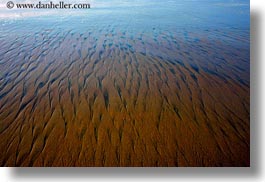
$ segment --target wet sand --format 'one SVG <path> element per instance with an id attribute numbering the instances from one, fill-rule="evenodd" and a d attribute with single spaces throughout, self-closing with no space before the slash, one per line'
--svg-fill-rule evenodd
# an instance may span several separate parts
<path id="1" fill-rule="evenodd" d="M 152 36 L 148 33 L 142 32 L 133 37 L 127 32 L 112 31 L 111 27 L 106 27 L 99 36 L 91 32 L 80 33 L 69 30 L 57 31 L 46 29 L 34 34 L 13 35 L 0 38 L 0 166 L 246 166 L 250 166 L 249 111 L 249 51 L 246 47 L 235 44 L 231 40 L 243 42 L 249 42 L 242 36 L 227 34 L 227 38 L 230 42 L 211 38 L 211 33 L 215 35 L 223 33 L 211 31 L 204 35 L 187 32 L 185 36 L 163 31 L 152 30 Z"/>

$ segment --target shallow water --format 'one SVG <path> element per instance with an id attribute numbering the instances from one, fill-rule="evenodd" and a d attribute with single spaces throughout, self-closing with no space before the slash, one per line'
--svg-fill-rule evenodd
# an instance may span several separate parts
<path id="1" fill-rule="evenodd" d="M 249 1 L 224 1 L 220 0 L 210 1 L 180 1 L 176 0 L 158 1 L 125 1 L 114 1 L 91 1 L 92 9 L 84 11 L 74 11 L 57 13 L 51 12 L 50 16 L 23 16 L 19 18 L 10 17 L 5 19 L 0 19 L 0 150 L 2 154 L 0 161 L 1 166 L 249 166 L 249 92 L 250 78 Z"/>

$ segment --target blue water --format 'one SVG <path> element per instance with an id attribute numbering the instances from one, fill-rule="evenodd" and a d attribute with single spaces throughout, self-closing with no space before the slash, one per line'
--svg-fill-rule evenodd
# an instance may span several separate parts
<path id="1" fill-rule="evenodd" d="M 249 84 L 249 51 L 250 19 L 249 0 L 165 0 L 161 1 L 155 0 L 138 0 L 134 1 L 124 0 L 95 0 L 91 2 L 91 9 L 87 10 L 78 10 L 72 11 L 62 10 L 58 12 L 51 11 L 50 14 L 29 16 L 23 16 L 19 18 L 10 17 L 4 19 L 0 19 L 0 41 L 5 41 L 14 42 L 25 39 L 25 37 L 36 36 L 49 31 L 51 36 L 61 34 L 62 39 L 66 32 L 87 36 L 93 36 L 95 45 L 101 37 L 105 37 L 109 47 L 114 46 L 118 47 L 122 50 L 140 53 L 144 55 L 154 56 L 180 64 L 185 60 L 193 67 L 199 67 L 206 72 L 230 78 L 234 78 L 244 84 Z M 0 59 L 4 59 L 4 53 L 8 50 L 0 50 Z M 214 67 L 219 65 L 221 69 Z"/>
<path id="2" fill-rule="evenodd" d="M 31 21 L 43 19 L 52 23 L 60 21 L 64 18 L 64 22 L 68 26 L 79 24 L 81 22 L 85 21 L 90 24 L 90 26 L 110 24 L 119 24 L 121 29 L 126 28 L 139 29 L 147 29 L 151 27 L 172 28 L 200 28 L 198 29 L 207 28 L 226 28 L 249 29 L 250 17 L 249 4 L 249 0 L 199 0 L 201 1 L 193 0 L 166 0 L 162 1 L 154 0 L 96 0 L 91 3 L 92 8 L 88 10 L 60 10 L 58 14 L 51 10 L 35 10 L 31 11 L 27 10 L 20 10 L 23 16 L 23 11 L 32 13 L 33 11 L 36 13 L 34 17 L 28 18 L 26 13 L 21 19 Z M 42 11 L 48 12 L 48 14 L 41 16 Z M 9 22 L 9 18 L 0 20 Z M 8 11 L 0 10 L 0 12 L 6 12 Z M 39 27 L 41 24 L 43 22 L 39 22 Z"/>

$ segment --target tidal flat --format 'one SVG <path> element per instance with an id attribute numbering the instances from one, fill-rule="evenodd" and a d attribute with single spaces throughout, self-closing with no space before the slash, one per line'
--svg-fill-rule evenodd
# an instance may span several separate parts
<path id="1" fill-rule="evenodd" d="M 249 1 L 226 1 L 220 0 L 190 1 L 166 0 L 162 2 L 147 0 L 133 2 L 116 0 L 111 3 L 103 0 L 96 4 L 91 3 L 91 9 L 82 12 L 76 11 L 71 14 L 55 14 L 48 16 L 28 16 L 17 18 L 0 19 L 0 166 L 85 166 L 90 167 L 113 166 L 139 167 L 170 166 L 174 167 L 201 166 L 234 166 L 245 167 L 250 165 L 250 52 Z"/>

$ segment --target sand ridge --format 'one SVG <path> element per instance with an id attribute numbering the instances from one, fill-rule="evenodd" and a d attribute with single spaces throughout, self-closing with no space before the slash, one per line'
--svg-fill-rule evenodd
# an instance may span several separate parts
<path id="1" fill-rule="evenodd" d="M 213 37 L 224 32 L 211 30 L 206 36 L 192 32 L 186 32 L 180 36 L 169 31 L 163 31 L 155 28 L 148 32 L 139 32 L 136 37 L 132 37 L 130 33 L 114 31 L 109 25 L 100 36 L 91 32 L 79 33 L 73 30 L 55 31 L 48 29 L 34 34 L 0 37 L 0 166 L 7 166 L 249 166 L 250 162 L 249 153 L 249 72 L 248 47 L 243 46 L 249 42 L 236 34 L 228 33 L 221 36 L 229 38 L 220 40 Z M 243 45 L 236 44 L 237 40 L 241 41 Z"/>

